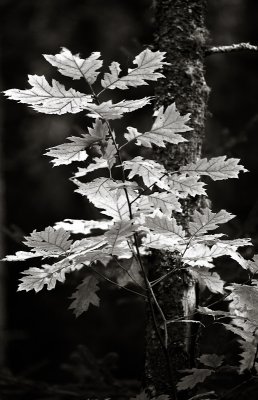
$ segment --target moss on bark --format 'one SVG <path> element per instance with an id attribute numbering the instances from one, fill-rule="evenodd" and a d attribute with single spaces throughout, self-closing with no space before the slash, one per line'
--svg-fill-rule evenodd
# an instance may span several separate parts
<path id="1" fill-rule="evenodd" d="M 159 81 L 156 91 L 156 106 L 166 106 L 175 101 L 181 114 L 191 113 L 191 126 L 194 130 L 187 133 L 188 142 L 176 146 L 170 145 L 165 148 L 154 148 L 155 158 L 169 170 L 177 170 L 180 166 L 200 158 L 205 126 L 205 119 L 209 90 L 204 77 L 204 53 L 207 37 L 205 25 L 206 0 L 157 0 L 155 6 L 155 18 L 156 22 L 155 37 L 155 48 L 167 53 L 166 59 L 170 64 L 164 68 L 165 79 Z M 155 292 L 162 309 L 168 320 L 172 320 L 189 315 L 194 311 L 196 304 L 196 293 L 194 283 L 185 272 L 171 274 L 170 278 L 155 286 Z M 146 386 L 153 389 L 153 394 L 173 393 L 166 363 L 149 315 L 147 324 L 146 345 Z M 168 331 L 169 335 L 168 348 L 172 369 L 173 379 L 176 383 L 180 376 L 178 371 L 193 366 L 195 346 L 193 332 L 189 323 L 170 323 Z M 154 279 L 173 269 L 175 261 L 171 255 L 165 252 L 155 252 L 151 260 L 150 279 Z M 183 213 L 178 216 L 178 221 L 186 227 L 193 209 L 199 206 L 200 198 L 185 202 Z"/>

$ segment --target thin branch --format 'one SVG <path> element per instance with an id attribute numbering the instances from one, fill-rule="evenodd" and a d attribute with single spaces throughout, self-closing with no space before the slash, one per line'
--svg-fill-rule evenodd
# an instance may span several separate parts
<path id="1" fill-rule="evenodd" d="M 103 274 L 98 271 L 91 266 L 90 268 L 97 274 L 107 281 L 118 287 L 127 291 L 143 297 L 146 298 L 146 295 L 145 295 L 133 290 L 120 285 L 116 282 L 108 278 Z"/>
<path id="2" fill-rule="evenodd" d="M 237 44 L 228 45 L 220 46 L 216 46 L 208 48 L 205 51 L 205 56 L 208 56 L 216 54 L 220 54 L 236 52 L 243 51 L 254 51 L 254 52 L 258 51 L 258 46 L 252 45 L 249 43 L 241 43 Z"/>
<path id="3" fill-rule="evenodd" d="M 121 265 L 117 259 L 114 261 L 116 261 L 120 268 L 126 272 L 133 282 L 137 285 L 142 289 L 145 291 L 148 289 L 145 288 L 138 282 L 137 281 L 129 272 L 126 268 Z"/>

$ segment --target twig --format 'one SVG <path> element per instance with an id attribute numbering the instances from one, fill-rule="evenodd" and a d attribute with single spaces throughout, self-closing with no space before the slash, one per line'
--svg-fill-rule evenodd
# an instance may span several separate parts
<path id="1" fill-rule="evenodd" d="M 236 52 L 243 51 L 258 51 L 258 46 L 252 45 L 249 43 L 241 43 L 237 44 L 228 45 L 220 46 L 216 46 L 208 48 L 205 51 L 205 56 L 213 55 L 214 54 L 219 54 Z"/>

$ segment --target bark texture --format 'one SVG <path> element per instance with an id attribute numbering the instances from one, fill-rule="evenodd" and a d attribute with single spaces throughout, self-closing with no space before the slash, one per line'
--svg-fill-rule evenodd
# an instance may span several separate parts
<path id="1" fill-rule="evenodd" d="M 181 166 L 193 161 L 200 157 L 205 125 L 205 116 L 209 91 L 204 78 L 204 53 L 207 36 L 205 24 L 206 0 L 157 0 L 155 6 L 156 31 L 155 40 L 155 48 L 167 53 L 166 59 L 171 64 L 164 68 L 165 79 L 159 81 L 156 91 L 156 106 L 167 106 L 175 101 L 181 114 L 191 113 L 191 125 L 193 131 L 188 132 L 186 137 L 189 141 L 185 144 L 177 145 L 170 145 L 165 148 L 158 148 L 154 150 L 155 158 L 169 170 L 176 170 Z M 167 319 L 172 320 L 185 316 L 186 319 L 194 310 L 196 306 L 196 289 L 191 277 L 184 272 L 173 274 L 166 280 L 155 286 L 155 293 L 162 309 Z M 167 393 L 173 398 L 173 392 L 166 362 L 149 317 L 147 329 L 146 368 L 146 379 L 147 387 L 152 388 L 156 395 Z M 191 329 L 191 323 L 170 323 L 169 327 L 168 350 L 170 356 L 174 385 L 180 377 L 178 371 L 193 366 L 195 346 L 194 341 L 194 333 Z M 166 252 L 156 252 L 153 256 L 150 271 L 151 280 L 163 275 L 175 266 L 175 259 Z M 193 209 L 200 205 L 200 198 L 185 202 L 183 206 L 184 210 L 178 217 L 179 222 L 186 227 Z"/>

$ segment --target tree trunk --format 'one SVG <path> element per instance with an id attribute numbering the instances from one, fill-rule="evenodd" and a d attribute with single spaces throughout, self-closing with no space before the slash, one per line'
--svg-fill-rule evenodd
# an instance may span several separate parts
<path id="1" fill-rule="evenodd" d="M 204 19 L 206 8 L 206 0 L 157 0 L 155 6 L 156 29 L 155 42 L 156 48 L 167 53 L 166 58 L 170 64 L 164 68 L 164 74 L 167 78 L 157 83 L 156 96 L 156 106 L 167 106 L 175 101 L 177 107 L 181 114 L 191 113 L 191 127 L 194 129 L 187 134 L 188 143 L 174 146 L 169 144 L 164 148 L 158 148 L 154 150 L 155 158 L 169 170 L 176 170 L 181 166 L 193 161 L 200 157 L 205 125 L 205 116 L 209 90 L 204 80 L 204 51 L 207 35 Z M 172 320 L 182 317 L 186 318 L 195 310 L 197 298 L 195 285 L 190 276 L 183 272 L 177 272 L 154 287 L 158 301 L 167 319 Z M 146 338 L 146 383 L 148 388 L 152 388 L 155 395 L 164 394 L 173 394 L 167 365 L 159 342 L 152 325 L 151 317 L 148 315 Z M 178 371 L 193 366 L 195 349 L 194 336 L 190 323 L 170 323 L 168 327 L 168 352 L 170 359 L 172 374 L 172 387 L 180 377 Z M 163 275 L 175 266 L 175 259 L 165 252 L 154 252 L 152 260 L 152 266 L 150 270 L 151 280 Z M 199 206 L 201 200 L 184 201 L 184 212 L 178 216 L 178 221 L 186 228 L 193 209 Z"/>

